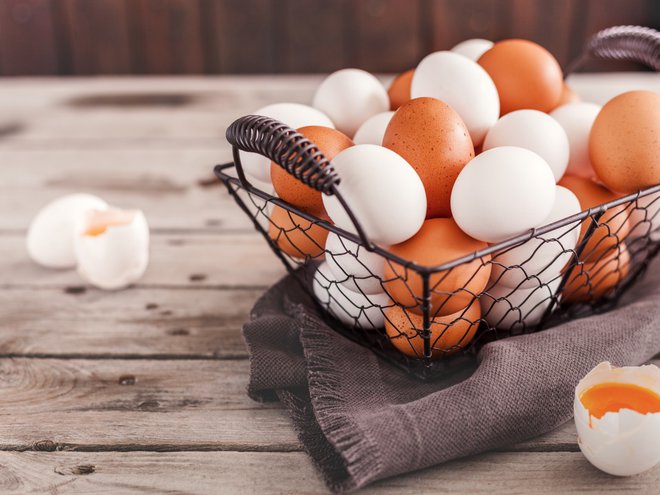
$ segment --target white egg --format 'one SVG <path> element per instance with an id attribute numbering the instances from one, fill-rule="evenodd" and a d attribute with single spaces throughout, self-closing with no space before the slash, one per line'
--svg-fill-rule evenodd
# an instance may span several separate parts
<path id="1" fill-rule="evenodd" d="M 629 222 L 631 230 L 627 237 L 631 239 L 649 235 L 652 240 L 660 240 L 660 193 L 655 193 L 644 196 L 637 199 L 635 204 L 635 208 L 631 210 L 630 215 Z"/>
<path id="2" fill-rule="evenodd" d="M 426 214 L 426 197 L 423 184 L 414 169 L 398 154 L 386 148 L 375 145 L 365 144 L 350 147 L 338 153 L 331 162 L 341 181 L 337 187 L 361 225 L 370 241 L 385 244 L 397 244 L 411 237 L 420 229 Z M 323 204 L 329 216 L 337 226 L 352 233 L 357 233 L 348 215 L 335 196 L 323 195 Z"/>
<path id="3" fill-rule="evenodd" d="M 594 121 L 602 106 L 592 103 L 580 102 L 563 105 L 552 111 L 549 115 L 553 118 L 563 127 L 568 137 L 570 151 L 570 155 L 566 173 L 589 179 L 593 178 L 595 175 L 591 162 L 589 154 L 589 134 Z"/>
<path id="4" fill-rule="evenodd" d="M 519 234 L 539 225 L 550 213 L 554 204 L 556 187 L 553 173 L 548 164 L 538 154 L 523 148 L 508 146 L 488 150 L 473 158 L 461 171 L 453 187 L 451 195 L 451 211 L 455 221 L 464 232 L 477 239 L 487 242 L 494 243 Z"/>
<path id="5" fill-rule="evenodd" d="M 503 330 L 523 331 L 523 326 L 527 329 L 539 323 L 552 301 L 561 281 L 561 277 L 557 275 L 555 279 L 544 285 L 529 289 L 519 288 L 513 288 L 497 283 L 487 289 L 480 297 L 480 301 L 482 312 L 482 317 L 491 327 Z"/>
<path id="6" fill-rule="evenodd" d="M 494 126 L 488 131 L 483 144 L 483 150 L 504 146 L 515 146 L 531 150 L 543 158 L 551 168 L 556 181 L 560 180 L 567 168 L 569 156 L 569 141 L 565 131 L 559 123 L 547 114 L 536 110 L 526 109 L 512 112 L 500 118 Z"/>
<path id="7" fill-rule="evenodd" d="M 349 136 L 353 136 L 361 124 L 374 115 L 389 110 L 389 98 L 386 90 L 379 80 L 368 72 L 358 69 L 342 69 L 331 74 L 320 84 L 313 98 L 313 106 L 327 114 L 335 124 L 338 130 Z"/>
<path id="8" fill-rule="evenodd" d="M 459 54 L 447 51 L 439 51 L 426 56 L 418 65 L 413 76 L 411 86 L 411 98 L 432 97 L 440 100 L 451 106 L 460 116 L 468 129 L 475 147 L 481 144 L 487 132 L 497 121 L 499 117 L 500 107 L 498 93 L 494 83 L 486 71 L 475 62 Z"/>
<path id="9" fill-rule="evenodd" d="M 494 43 L 492 41 L 476 38 L 466 40 L 459 43 L 451 49 L 452 52 L 460 54 L 476 62 L 484 53 L 492 48 Z"/>
<path id="10" fill-rule="evenodd" d="M 609 474 L 617 476 L 629 476 L 639 474 L 652 468 L 660 462 L 660 412 L 641 414 L 630 409 L 623 408 L 616 412 L 607 412 L 599 419 L 592 416 L 582 403 L 581 396 L 591 387 L 605 383 L 624 383 L 638 385 L 660 394 L 660 368 L 654 365 L 614 368 L 607 361 L 598 365 L 579 382 L 575 390 L 574 407 L 574 419 L 578 435 L 578 443 L 582 452 L 592 465 Z"/>
<path id="11" fill-rule="evenodd" d="M 393 305 L 386 293 L 379 293 L 366 295 L 351 290 L 337 282 L 332 272 L 325 262 L 320 265 L 315 273 L 313 281 L 313 291 L 316 298 L 326 310 L 347 326 L 368 329 L 384 328 L 384 309 Z"/>
<path id="12" fill-rule="evenodd" d="M 513 288 L 517 287 L 530 288 L 547 283 L 556 278 L 571 258 L 580 234 L 580 222 L 576 221 L 568 225 L 534 237 L 519 246 L 513 247 L 493 255 L 491 278 L 501 284 Z M 549 215 L 539 226 L 544 226 L 576 214 L 582 210 L 578 199 L 571 191 L 561 186 L 556 186 L 556 193 L 553 207 Z"/>
<path id="13" fill-rule="evenodd" d="M 334 124 L 327 115 L 316 109 L 307 105 L 296 103 L 276 103 L 260 108 L 252 114 L 269 117 L 278 120 L 292 128 L 297 129 L 301 127 L 314 125 L 334 128 Z M 240 151 L 240 156 L 241 162 L 246 173 L 261 181 L 266 182 L 270 182 L 270 160 L 260 154 Z"/>
<path id="14" fill-rule="evenodd" d="M 73 268 L 76 264 L 74 245 L 75 227 L 87 210 L 94 209 L 102 210 L 107 208 L 107 203 L 98 197 L 88 194 L 79 193 L 61 197 L 45 205 L 37 214 L 32 221 L 28 229 L 27 240 L 27 249 L 30 257 L 37 263 L 44 266 L 54 268 Z"/>
<path id="15" fill-rule="evenodd" d="M 369 144 L 382 145 L 383 138 L 387 127 L 394 113 L 393 111 L 387 111 L 375 115 L 366 120 L 359 128 L 354 135 L 353 142 L 356 144 Z"/>
<path id="16" fill-rule="evenodd" d="M 352 290 L 369 294 L 383 292 L 382 281 L 384 277 L 384 261 L 383 257 L 373 252 L 368 251 L 365 247 L 355 243 L 332 232 L 327 237 L 325 248 L 326 252 L 326 262 L 334 277 L 344 286 Z"/>
<path id="17" fill-rule="evenodd" d="M 74 243 L 79 275 L 87 282 L 99 288 L 109 290 L 124 288 L 142 277 L 147 267 L 149 258 L 149 228 L 144 214 L 139 210 L 122 210 L 110 208 L 104 211 L 92 210 L 88 211 L 78 224 Z"/>

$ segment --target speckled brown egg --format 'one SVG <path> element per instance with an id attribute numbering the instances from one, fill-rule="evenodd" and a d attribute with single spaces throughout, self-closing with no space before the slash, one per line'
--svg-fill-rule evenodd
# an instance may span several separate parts
<path id="1" fill-rule="evenodd" d="M 547 112 L 557 107 L 563 88 L 563 77 L 561 67 L 553 55 L 543 47 L 531 41 L 519 39 L 508 39 L 496 43 L 479 58 L 478 62 L 491 77 L 498 91 L 500 100 L 501 116 L 519 109 L 535 109 L 543 112 Z"/>
<path id="2" fill-rule="evenodd" d="M 452 187 L 463 167 L 475 156 L 473 144 L 465 124 L 457 113 L 447 104 L 434 98 L 425 97 L 413 99 L 401 106 L 392 117 L 384 135 L 383 145 L 401 155 L 416 171 L 423 182 L 427 197 L 427 213 L 426 218 L 447 217 L 451 216 L 450 201 Z"/>
<path id="3" fill-rule="evenodd" d="M 396 110 L 411 99 L 411 85 L 414 69 L 411 69 L 398 75 L 392 82 L 388 90 L 388 94 L 390 102 L 390 110 Z"/>
<path id="4" fill-rule="evenodd" d="M 323 256 L 325 251 L 325 243 L 329 232 L 323 227 L 316 223 L 311 222 L 279 206 L 274 205 L 269 218 L 269 237 L 276 242 L 280 249 L 292 257 L 300 259 L 308 258 L 319 258 Z"/>
<path id="5" fill-rule="evenodd" d="M 402 243 L 389 247 L 390 251 L 401 258 L 423 266 L 434 267 L 457 259 L 487 247 L 486 243 L 472 238 L 463 232 L 451 218 L 436 218 L 425 221 L 421 228 L 413 237 Z M 489 255 L 461 264 L 451 269 L 434 273 L 428 278 L 431 292 L 431 314 L 435 316 L 443 316 L 452 314 L 468 306 L 484 288 L 488 282 L 491 270 Z M 386 260 L 384 271 L 384 288 L 394 301 L 419 314 L 423 311 L 420 305 L 424 293 L 423 280 L 419 273 L 392 261 Z"/>
<path id="6" fill-rule="evenodd" d="M 631 193 L 660 183 L 660 95 L 649 91 L 632 91 L 617 96 L 603 106 L 592 126 L 589 141 L 589 151 L 593 167 L 600 180 L 611 189 L 623 193 Z"/>
<path id="7" fill-rule="evenodd" d="M 623 241 L 630 231 L 630 224 L 628 220 L 630 213 L 623 204 L 609 209 L 601 216 L 596 227 L 582 252 L 583 259 L 589 256 L 610 251 L 616 248 Z M 575 194 L 583 211 L 618 199 L 618 195 L 610 191 L 605 187 L 589 179 L 575 176 L 565 175 L 557 184 L 565 187 Z M 583 238 L 592 222 L 590 217 L 582 222 L 579 243 L 581 243 Z"/>
<path id="8" fill-rule="evenodd" d="M 470 306 L 448 316 L 439 316 L 432 318 L 430 330 L 431 334 L 430 342 L 432 351 L 431 358 L 436 359 L 453 354 L 469 345 L 473 339 L 478 328 L 481 315 L 480 304 L 475 300 Z M 424 358 L 424 341 L 421 335 L 423 328 L 423 316 L 407 311 L 399 306 L 394 306 L 385 310 L 385 328 L 387 335 L 391 342 L 400 352 L 409 357 L 420 359 Z"/>
<path id="9" fill-rule="evenodd" d="M 271 162 L 271 181 L 278 196 L 289 203 L 298 207 L 304 211 L 316 215 L 325 215 L 321 194 L 322 193 L 306 185 L 291 175 L 278 164 Z M 317 145 L 320 151 L 330 160 L 341 151 L 353 145 L 352 140 L 338 130 L 320 126 L 306 126 L 297 131 Z"/>

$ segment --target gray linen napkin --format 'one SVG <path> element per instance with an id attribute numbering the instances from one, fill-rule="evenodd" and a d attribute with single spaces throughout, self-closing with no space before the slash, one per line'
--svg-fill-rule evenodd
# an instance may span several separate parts
<path id="1" fill-rule="evenodd" d="M 377 480 L 521 441 L 550 431 L 571 418 L 574 387 L 583 375 L 601 361 L 608 360 L 617 366 L 643 364 L 660 352 L 660 262 L 656 262 L 615 311 L 578 320 L 541 332 L 501 340 L 485 345 L 480 351 L 474 367 L 430 382 L 422 382 L 377 358 L 373 353 L 334 332 L 320 318 L 312 300 L 289 275 L 266 292 L 253 308 L 252 321 L 244 326 L 243 332 L 251 357 L 251 370 L 248 394 L 256 400 L 281 400 L 288 409 L 302 444 L 317 466 L 330 489 L 339 492 L 351 491 Z"/>

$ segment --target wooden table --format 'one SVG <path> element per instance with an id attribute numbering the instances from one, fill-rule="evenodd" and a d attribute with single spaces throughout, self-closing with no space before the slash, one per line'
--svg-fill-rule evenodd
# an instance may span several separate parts
<path id="1" fill-rule="evenodd" d="M 239 331 L 256 297 L 285 272 L 210 172 L 213 165 L 230 159 L 223 129 L 235 118 L 272 101 L 308 101 L 319 77 L 86 79 L 3 80 L 0 84 L 0 354 L 0 492 L 97 493 L 149 492 L 190 493 L 326 493 L 324 488 L 298 441 L 286 414 L 278 404 L 257 404 L 245 396 L 249 361 Z M 74 271 L 51 271 L 32 264 L 25 253 L 25 231 L 31 217 L 46 201 L 75 190 L 96 193 L 118 206 L 143 208 L 152 228 L 152 259 L 147 275 L 134 287 L 120 292 L 103 292 L 83 285 Z M 660 493 L 660 468 L 631 479 L 610 478 L 590 466 L 579 451 L 571 422 L 555 432 L 508 448 L 378 483 L 363 493 L 485 492 L 528 493 L 608 492 Z M 660 78 L 646 74 L 575 79 L 575 87 L 599 100 L 624 88 L 641 86 L 660 89 Z"/>

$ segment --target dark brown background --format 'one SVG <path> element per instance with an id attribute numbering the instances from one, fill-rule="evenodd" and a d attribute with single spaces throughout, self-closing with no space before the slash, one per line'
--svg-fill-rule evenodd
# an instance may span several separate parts
<path id="1" fill-rule="evenodd" d="M 415 65 L 423 55 L 434 50 L 449 48 L 464 38 L 481 37 L 495 40 L 508 37 L 525 37 L 539 42 L 552 51 L 563 65 L 575 56 L 586 37 L 598 30 L 614 24 L 641 24 L 658 28 L 660 24 L 660 0 L 277 0 L 0 0 L 0 75 L 156 74 L 324 72 L 347 66 L 354 66 L 377 72 L 397 72 Z"/>

